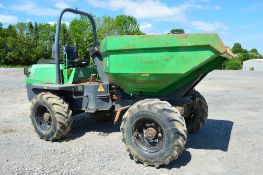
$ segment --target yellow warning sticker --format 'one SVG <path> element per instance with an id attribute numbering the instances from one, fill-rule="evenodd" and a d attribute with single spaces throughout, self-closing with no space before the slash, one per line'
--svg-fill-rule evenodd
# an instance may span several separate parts
<path id="1" fill-rule="evenodd" d="M 100 85 L 97 91 L 100 92 L 104 91 L 104 89 L 102 85 Z"/>

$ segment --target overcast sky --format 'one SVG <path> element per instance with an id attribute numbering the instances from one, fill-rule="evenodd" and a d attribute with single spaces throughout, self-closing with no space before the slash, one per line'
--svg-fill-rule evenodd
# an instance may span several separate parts
<path id="1" fill-rule="evenodd" d="M 77 8 L 84 11 L 90 12 L 97 16 L 113 16 L 124 14 L 136 17 L 140 25 L 141 30 L 148 34 L 161 34 L 166 33 L 173 28 L 183 28 L 188 33 L 193 33 L 214 32 L 219 34 L 226 45 L 231 46 L 236 42 L 240 42 L 242 46 L 249 49 L 256 48 L 263 54 L 263 0 L 222 0 L 218 1 L 208 0 L 190 0 L 186 1 L 178 0 L 96 0 L 0 0 L 0 21 L 5 26 L 19 22 L 37 21 L 38 22 L 48 22 L 52 23 L 56 21 L 56 18 L 60 10 L 67 7 Z M 74 17 L 68 14 L 63 20 L 68 23 Z"/>

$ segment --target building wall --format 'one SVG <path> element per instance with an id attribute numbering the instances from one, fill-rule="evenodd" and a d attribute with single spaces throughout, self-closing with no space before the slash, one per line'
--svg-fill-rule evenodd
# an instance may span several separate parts
<path id="1" fill-rule="evenodd" d="M 243 70 L 248 71 L 263 71 L 263 59 L 261 60 L 248 60 L 243 62 Z"/>

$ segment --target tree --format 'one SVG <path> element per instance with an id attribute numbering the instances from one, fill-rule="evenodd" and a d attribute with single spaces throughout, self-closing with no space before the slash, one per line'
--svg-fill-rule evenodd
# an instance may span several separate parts
<path id="1" fill-rule="evenodd" d="M 130 16 L 120 15 L 122 16 L 117 16 L 116 18 L 108 17 L 96 18 L 97 28 L 97 32 L 99 40 L 101 40 L 105 37 L 111 35 L 139 35 L 143 34 L 140 30 L 136 19 Z M 85 17 L 81 17 L 80 19 L 75 18 L 70 24 L 69 28 L 70 36 L 71 37 L 73 42 L 77 47 L 79 51 L 79 54 L 81 58 L 85 58 L 89 57 L 89 51 L 91 47 L 90 45 L 93 41 L 92 27 L 90 23 Z"/>
<path id="2" fill-rule="evenodd" d="M 118 35 L 115 24 L 115 19 L 111 17 L 104 17 L 100 18 L 96 18 L 97 30 L 97 32 L 99 40 L 101 40 L 107 36 L 111 36 Z"/>
<path id="3" fill-rule="evenodd" d="M 247 50 L 242 48 L 241 44 L 239 43 L 235 43 L 233 47 L 232 48 L 232 52 L 235 54 L 247 53 Z"/>
<path id="4" fill-rule="evenodd" d="M 54 39 L 56 28 L 56 24 L 51 25 L 47 23 L 34 23 L 30 22 L 26 23 L 20 22 L 15 25 L 11 25 L 4 27 L 0 22 L 0 65 L 30 65 L 38 62 L 40 58 L 51 59 L 52 57 L 52 47 L 54 43 Z M 85 17 L 81 16 L 80 18 L 76 18 L 72 20 L 69 26 L 62 23 L 60 37 L 60 45 L 75 45 L 78 49 L 80 58 L 89 58 L 89 51 L 91 47 L 90 43 L 93 43 L 93 37 L 91 24 Z M 95 18 L 97 25 L 97 30 L 98 38 L 100 41 L 107 36 L 112 35 L 140 35 L 144 33 L 139 29 L 139 25 L 136 19 L 130 16 L 121 15 L 114 17 L 105 17 Z M 242 66 L 242 62 L 249 59 L 262 58 L 262 55 L 258 53 L 256 47 L 250 50 L 244 49 L 240 43 L 235 43 L 232 50 L 236 55 L 237 57 L 224 63 L 224 67 L 227 69 L 240 69 Z M 184 33 L 184 29 L 173 29 L 168 33 L 173 34 Z"/>
<path id="5" fill-rule="evenodd" d="M 6 28 L 3 28 L 0 22 L 0 64 L 5 65 L 28 65 L 32 64 L 37 63 L 40 58 L 48 59 L 52 58 L 52 48 L 54 41 L 55 32 L 56 28 L 56 24 L 52 25 L 45 23 L 34 23 L 30 22 L 26 23 L 20 22 L 15 25 L 11 25 Z M 82 16 L 80 18 L 76 18 L 72 20 L 69 26 L 63 23 L 61 24 L 60 43 L 61 46 L 66 45 L 73 45 L 77 47 L 79 52 L 79 57 L 85 59 L 89 58 L 89 52 L 93 38 L 92 27 L 89 21 L 86 17 Z M 139 26 L 135 18 L 130 16 L 126 16 L 122 15 L 115 18 L 109 17 L 95 18 L 97 23 L 98 29 L 97 29 L 99 40 L 101 40 L 105 37 L 109 35 L 125 35 L 144 34 L 139 30 Z"/>
<path id="6" fill-rule="evenodd" d="M 107 36 L 126 35 L 143 35 L 144 33 L 139 29 L 139 25 L 136 19 L 130 16 L 120 15 L 122 16 L 118 16 L 115 18 L 109 17 L 96 18 L 96 21 L 98 30 L 98 36 L 100 40 Z"/>
<path id="7" fill-rule="evenodd" d="M 232 52 L 236 54 L 236 57 L 232 59 L 227 61 L 224 63 L 225 69 L 234 69 L 232 70 L 241 69 L 242 67 L 242 62 L 251 59 L 257 59 L 262 58 L 262 55 L 258 53 L 257 49 L 252 49 L 249 51 L 246 49 L 242 48 L 241 44 L 236 42 L 232 48 Z"/>
<path id="8" fill-rule="evenodd" d="M 72 44 L 76 46 L 78 49 L 79 57 L 83 59 L 88 59 L 89 57 L 89 51 L 91 47 L 90 44 L 93 42 L 92 27 L 90 23 L 85 16 L 81 16 L 80 20 L 76 18 L 72 20 L 69 26 L 69 29 L 70 35 L 72 39 Z"/>
<path id="9" fill-rule="evenodd" d="M 42 58 L 47 59 L 51 59 L 52 57 L 52 46 L 53 46 L 56 27 L 55 25 L 51 25 L 46 23 L 42 23 L 38 24 L 38 48 L 36 49 L 40 50 L 39 53 L 39 57 L 38 59 Z"/>
<path id="10" fill-rule="evenodd" d="M 258 49 L 253 48 L 253 50 L 252 48 L 250 52 L 255 54 L 259 54 L 257 50 Z"/>
<path id="11" fill-rule="evenodd" d="M 238 70 L 242 68 L 242 63 L 239 58 L 233 58 L 229 60 L 224 63 L 224 65 L 225 69 L 230 70 Z"/>
<path id="12" fill-rule="evenodd" d="M 134 17 L 130 16 L 120 15 L 121 16 L 117 16 L 114 21 L 114 27 L 116 31 L 117 35 L 140 35 L 144 34 L 144 33 L 140 31 L 138 22 L 137 21 Z"/>
<path id="13" fill-rule="evenodd" d="M 4 30 L 2 26 L 4 25 L 1 23 L 0 24 L 0 64 L 2 63 L 4 58 L 6 54 L 6 35 L 5 28 Z"/>
<path id="14" fill-rule="evenodd" d="M 262 58 L 262 55 L 259 54 L 257 50 L 256 48 L 255 50 L 255 48 L 248 52 L 247 49 L 243 49 L 240 43 L 235 43 L 232 49 L 232 52 L 235 53 L 240 60 L 243 61 L 247 60 L 252 59 Z"/>
<path id="15" fill-rule="evenodd" d="M 28 30 L 28 24 L 26 23 L 20 22 L 16 24 L 15 27 L 19 35 L 25 35 Z"/>
<path id="16" fill-rule="evenodd" d="M 167 34 L 184 34 L 185 33 L 184 29 L 174 29 L 170 30 L 171 31 Z"/>

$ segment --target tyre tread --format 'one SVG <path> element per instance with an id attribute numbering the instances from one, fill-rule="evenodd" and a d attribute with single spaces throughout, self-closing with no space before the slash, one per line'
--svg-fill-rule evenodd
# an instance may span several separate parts
<path id="1" fill-rule="evenodd" d="M 39 94 L 34 98 L 33 99 L 32 98 L 30 110 L 31 108 L 31 114 L 30 116 L 32 119 L 33 115 L 33 111 L 32 110 L 34 105 L 39 101 L 44 100 L 50 104 L 51 104 L 52 108 L 53 113 L 54 111 L 54 116 L 57 122 L 56 129 L 53 135 L 49 137 L 44 137 L 40 136 L 40 138 L 46 140 L 50 141 L 54 141 L 60 139 L 68 134 L 71 129 L 71 128 L 73 121 L 72 117 L 71 116 L 72 112 L 69 108 L 69 106 L 67 102 L 66 102 L 60 97 L 56 95 L 49 92 L 43 92 Z"/>
<path id="2" fill-rule="evenodd" d="M 177 109 L 171 106 L 171 104 L 165 101 L 161 101 L 158 99 L 146 99 L 140 101 L 136 103 L 131 107 L 128 110 L 123 117 L 123 121 L 120 128 L 123 137 L 122 140 L 128 149 L 127 149 L 129 153 L 133 159 L 144 164 L 146 166 L 154 166 L 157 168 L 162 165 L 166 165 L 170 163 L 172 161 L 178 158 L 179 155 L 183 152 L 184 148 L 187 138 L 187 131 L 185 122 L 183 117 L 182 117 Z M 161 113 L 165 112 L 167 117 L 167 122 L 170 122 L 172 127 L 170 129 L 171 131 L 175 131 L 179 138 L 173 143 L 173 148 L 170 154 L 169 154 L 164 158 L 157 161 L 146 160 L 142 158 L 133 151 L 131 151 L 132 148 L 127 144 L 124 132 L 125 132 L 125 123 L 130 116 L 134 113 L 139 110 L 148 110 L 149 112 L 149 108 L 151 111 L 155 111 L 161 114 Z"/>
<path id="3" fill-rule="evenodd" d="M 186 119 L 187 129 L 189 133 L 195 133 L 200 130 L 205 123 L 205 122 L 208 117 L 208 106 L 206 101 L 203 95 L 201 95 L 198 91 L 194 91 L 195 97 L 196 95 L 198 105 L 197 108 L 194 113 L 192 117 L 188 119 Z"/>

